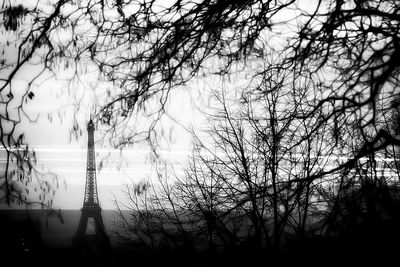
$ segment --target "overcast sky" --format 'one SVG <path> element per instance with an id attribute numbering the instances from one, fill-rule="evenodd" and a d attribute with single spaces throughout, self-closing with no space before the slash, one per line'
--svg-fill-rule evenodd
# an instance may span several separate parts
<path id="1" fill-rule="evenodd" d="M 35 100 L 26 108 L 32 119 L 39 115 L 37 122 L 30 122 L 25 119 L 19 126 L 19 130 L 25 132 L 27 143 L 37 152 L 37 169 L 54 172 L 59 178 L 61 182 L 53 203 L 54 208 L 73 209 L 78 209 L 82 207 L 86 169 L 87 145 L 87 134 L 86 130 L 76 139 L 70 137 L 70 130 L 73 122 L 71 105 L 75 100 L 73 95 L 56 96 L 57 91 L 53 89 L 58 86 L 58 81 L 53 80 L 35 90 Z M 105 143 L 101 142 L 103 131 L 99 130 L 95 132 L 97 171 L 97 180 L 101 205 L 105 209 L 111 209 L 115 207 L 113 194 L 119 199 L 122 198 L 121 192 L 123 183 L 137 182 L 143 179 L 155 177 L 156 171 L 150 161 L 151 151 L 145 143 L 141 143 L 133 148 L 127 148 L 122 151 L 113 148 Z M 160 149 L 160 156 L 167 158 L 178 169 L 184 164 L 190 152 L 190 134 L 176 124 L 172 134 L 176 136 L 168 146 Z M 184 100 L 188 95 L 183 94 L 175 106 L 175 112 L 188 115 L 179 117 L 180 121 L 189 125 L 194 110 L 190 106 L 190 102 Z M 87 120 L 84 109 L 77 118 L 81 128 L 85 129 Z"/>
<path id="2" fill-rule="evenodd" d="M 22 122 L 18 125 L 17 132 L 23 132 L 30 147 L 34 149 L 37 155 L 37 168 L 42 171 L 54 172 L 58 177 L 61 185 L 54 198 L 53 207 L 65 209 L 78 209 L 82 207 L 86 174 L 87 138 L 86 124 L 89 118 L 89 108 L 87 104 L 82 104 L 75 120 L 83 130 L 81 136 L 71 138 L 70 132 L 73 122 L 74 106 L 81 96 L 82 90 L 88 90 L 84 84 L 77 87 L 70 93 L 66 93 L 65 81 L 52 78 L 48 80 L 44 79 L 36 82 L 32 90 L 35 94 L 34 99 L 26 104 L 25 109 L 32 121 L 22 116 Z M 156 168 L 151 162 L 152 152 L 146 143 L 137 143 L 133 148 L 125 148 L 122 152 L 110 146 L 107 142 L 103 142 L 104 129 L 97 129 L 95 133 L 95 144 L 97 168 L 97 180 L 101 205 L 105 209 L 115 208 L 114 195 L 119 200 L 123 201 L 122 189 L 125 183 L 137 182 L 146 179 L 154 180 L 156 176 Z M 167 159 L 178 175 L 182 175 L 182 168 L 191 152 L 191 134 L 186 130 L 190 127 L 200 130 L 206 126 L 204 117 L 201 113 L 208 106 L 209 92 L 206 87 L 211 86 L 200 81 L 196 81 L 187 87 L 178 89 L 171 94 L 168 113 L 174 120 L 165 117 L 163 125 L 164 130 L 172 137 L 162 143 L 158 152 L 163 159 Z M 35 72 L 35 67 L 31 66 L 21 73 L 13 82 L 14 88 L 24 88 L 29 80 L 27 74 Z M 83 95 L 84 101 L 88 101 L 87 95 Z M 216 85 L 219 81 L 215 80 L 212 84 Z M 147 122 L 142 120 L 138 124 Z M 238 81 L 232 80 L 232 84 Z"/>
<path id="3" fill-rule="evenodd" d="M 89 116 L 90 110 L 95 98 L 101 97 L 107 84 L 99 84 L 96 76 L 92 74 L 89 66 L 84 70 L 88 73 L 80 76 L 78 81 L 67 87 L 68 79 L 72 70 L 65 69 L 60 61 L 57 80 L 44 73 L 39 79 L 35 81 L 31 89 L 36 96 L 25 105 L 26 112 L 34 122 L 30 122 L 27 118 L 22 117 L 22 121 L 18 126 L 17 132 L 25 133 L 26 141 L 37 153 L 37 168 L 44 171 L 55 172 L 61 181 L 65 181 L 66 189 L 61 187 L 58 191 L 54 200 L 54 208 L 78 209 L 82 206 L 85 178 L 87 137 L 86 126 Z M 210 88 L 219 90 L 223 87 L 231 92 L 236 88 L 243 88 L 243 84 L 247 85 L 246 73 L 240 68 L 240 74 L 224 78 L 224 80 L 200 73 L 203 78 L 195 79 L 183 88 L 180 88 L 170 93 L 167 114 L 175 120 L 163 117 L 163 128 L 169 137 L 160 148 L 160 155 L 166 158 L 178 170 L 184 165 L 190 152 L 191 136 L 184 128 L 193 127 L 196 131 L 205 127 L 205 121 L 200 113 L 210 106 L 209 100 Z M 105 143 L 100 142 L 104 133 L 103 129 L 98 129 L 95 134 L 97 158 L 97 164 L 103 167 L 97 171 L 98 183 L 102 207 L 108 209 L 113 208 L 112 193 L 119 197 L 122 183 L 133 181 L 138 181 L 149 178 L 153 179 L 155 172 L 155 167 L 149 162 L 150 151 L 149 147 L 141 143 L 126 149 L 121 153 Z M 28 83 L 43 68 L 39 63 L 35 66 L 27 64 L 17 73 L 12 84 L 15 96 L 24 92 Z M 75 121 L 83 131 L 81 136 L 72 139 L 69 133 L 76 114 Z M 9 46 L 6 52 L 7 60 L 12 62 L 17 53 L 17 47 Z M 142 118 L 134 127 L 145 127 L 151 119 Z M 74 113 L 74 105 L 79 102 L 79 113 Z M 255 71 L 247 66 L 247 71 Z M 17 105 L 18 97 L 14 97 Z M 112 88 L 117 92 L 118 88 Z"/>

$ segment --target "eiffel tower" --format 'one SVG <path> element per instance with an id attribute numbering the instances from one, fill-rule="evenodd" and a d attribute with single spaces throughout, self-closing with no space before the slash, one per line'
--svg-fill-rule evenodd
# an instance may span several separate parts
<path id="1" fill-rule="evenodd" d="M 87 161 L 86 176 L 86 180 L 84 200 L 83 206 L 81 210 L 81 216 L 77 231 L 73 241 L 75 246 L 88 252 L 98 253 L 110 247 L 110 242 L 105 230 L 98 198 L 97 184 L 96 179 L 96 165 L 95 158 L 94 135 L 95 127 L 91 118 L 87 124 L 88 138 Z M 92 232 L 88 232 L 90 226 L 94 228 Z"/>

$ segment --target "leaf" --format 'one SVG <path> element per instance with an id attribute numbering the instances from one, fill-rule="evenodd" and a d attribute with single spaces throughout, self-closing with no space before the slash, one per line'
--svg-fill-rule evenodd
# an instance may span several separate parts
<path id="1" fill-rule="evenodd" d="M 29 92 L 28 97 L 32 100 L 34 96 L 35 96 L 33 92 L 31 92 L 33 91 Z"/>

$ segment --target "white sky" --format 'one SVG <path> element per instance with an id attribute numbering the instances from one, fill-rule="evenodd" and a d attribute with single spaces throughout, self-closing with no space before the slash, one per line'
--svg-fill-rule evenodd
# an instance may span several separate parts
<path id="1" fill-rule="evenodd" d="M 60 186 L 55 196 L 53 203 L 53 208 L 72 209 L 80 209 L 83 203 L 87 152 L 87 138 L 86 125 L 89 115 L 89 106 L 85 104 L 81 105 L 81 110 L 78 114 L 77 121 L 79 125 L 83 129 L 83 135 L 77 139 L 70 138 L 70 131 L 73 121 L 73 105 L 79 98 L 82 90 L 88 90 L 84 84 L 78 85 L 71 94 L 65 94 L 65 83 L 61 80 L 50 79 L 45 81 L 38 81 L 31 90 L 35 93 L 34 99 L 25 105 L 25 109 L 31 118 L 38 118 L 36 122 L 31 122 L 26 118 L 22 117 L 22 121 L 18 126 L 17 131 L 25 133 L 26 140 L 30 147 L 34 149 L 37 155 L 37 168 L 40 170 L 53 172 L 58 175 L 62 186 L 65 180 L 66 188 Z M 227 82 L 208 77 L 205 81 L 197 80 L 185 88 L 180 88 L 171 93 L 168 112 L 177 122 L 172 121 L 167 119 L 164 124 L 166 131 L 172 128 L 172 138 L 162 146 L 159 152 L 162 158 L 168 160 L 174 167 L 175 173 L 182 174 L 181 170 L 191 152 L 191 135 L 179 124 L 199 130 L 207 126 L 201 112 L 212 106 L 209 96 L 211 87 L 216 88 L 223 87 L 233 91 L 247 81 L 240 76 L 231 76 Z M 126 148 L 122 153 L 101 142 L 103 131 L 99 130 L 95 132 L 97 167 L 103 161 L 101 170 L 97 170 L 97 179 L 100 203 L 103 209 L 115 209 L 114 195 L 123 202 L 122 188 L 124 183 L 137 182 L 143 179 L 154 179 L 156 172 L 155 167 L 150 160 L 151 153 L 149 147 L 143 144 L 130 148 Z M 24 88 L 29 80 L 29 74 L 34 73 L 37 67 L 31 66 L 22 70 L 13 81 L 14 88 Z M 89 88 L 91 82 L 89 78 L 86 82 Z M 83 97 L 83 101 L 90 101 Z"/>
<path id="2" fill-rule="evenodd" d="M 26 111 L 33 118 L 39 115 L 38 122 L 31 123 L 25 118 L 19 126 L 19 131 L 24 132 L 27 140 L 31 147 L 37 152 L 38 161 L 37 168 L 55 172 L 61 180 L 65 180 L 67 187 L 58 191 L 53 204 L 55 208 L 72 209 L 78 209 L 82 206 L 85 178 L 87 136 L 85 130 L 82 137 L 77 140 L 70 140 L 69 131 L 72 126 L 72 104 L 81 96 L 83 100 L 82 110 L 77 118 L 80 128 L 85 129 L 88 116 L 88 102 L 85 85 L 94 86 L 90 79 L 80 84 L 75 84 L 74 93 L 68 95 L 61 88 L 65 87 L 65 83 L 60 80 L 51 79 L 42 83 L 36 84 L 33 89 L 36 98 L 26 105 Z M 110 209 L 114 207 L 112 194 L 120 196 L 121 184 L 128 181 L 138 181 L 145 178 L 152 177 L 155 173 L 154 167 L 149 162 L 148 157 L 150 153 L 148 148 L 141 145 L 124 151 L 122 157 L 119 152 L 97 142 L 96 147 L 98 165 L 101 160 L 108 159 L 103 162 L 103 167 L 97 174 L 100 200 L 103 208 Z M 172 94 L 169 110 L 170 114 L 186 127 L 192 126 L 196 129 L 202 128 L 204 122 L 201 118 L 199 109 L 203 110 L 208 105 L 207 101 L 208 87 L 219 88 L 222 84 L 230 90 L 241 86 L 242 82 L 247 83 L 243 72 L 241 76 L 229 78 L 229 82 L 214 79 L 209 77 L 204 81 L 199 81 L 190 84 L 189 88 L 183 88 Z M 167 121 L 166 129 L 173 127 L 171 140 L 168 144 L 168 150 L 161 148 L 161 155 L 172 162 L 177 169 L 184 163 L 190 153 L 190 134 L 186 132 L 177 124 Z M 30 75 L 32 75 L 39 67 L 26 66 L 18 74 L 13 83 L 14 88 L 25 88 Z M 102 131 L 96 131 L 94 140 L 101 140 Z M 12 51 L 7 53 L 12 56 Z"/>
<path id="3" fill-rule="evenodd" d="M 73 121 L 73 105 L 86 85 L 78 85 L 70 95 L 65 93 L 65 83 L 61 80 L 50 79 L 45 81 L 38 81 L 31 90 L 35 93 L 35 98 L 24 106 L 31 119 L 38 118 L 35 122 L 31 122 L 26 118 L 22 116 L 22 122 L 18 125 L 17 132 L 23 132 L 30 147 L 34 149 L 37 155 L 37 168 L 40 170 L 53 172 L 58 175 L 61 185 L 66 184 L 66 188 L 60 185 L 53 202 L 53 208 L 72 209 L 78 209 L 82 207 L 84 194 L 87 149 L 87 138 L 86 125 L 89 115 L 88 105 L 83 104 L 77 117 L 77 121 L 84 134 L 77 139 L 70 138 L 70 131 Z M 143 179 L 153 179 L 156 174 L 155 166 L 150 161 L 151 152 L 148 146 L 140 144 L 132 148 L 126 148 L 122 153 L 106 144 L 100 142 L 104 131 L 98 129 L 95 133 L 97 167 L 103 161 L 101 170 L 97 170 L 97 179 L 100 201 L 103 209 L 115 209 L 114 195 L 123 202 L 122 185 L 127 182 L 137 182 Z M 168 112 L 177 122 L 166 119 L 164 125 L 167 132 L 172 128 L 172 138 L 160 148 L 159 153 L 163 159 L 167 159 L 174 167 L 175 172 L 179 175 L 191 151 L 191 135 L 179 125 L 199 129 L 206 125 L 200 110 L 204 111 L 209 104 L 208 100 L 210 83 L 215 86 L 219 86 L 220 81 L 207 78 L 207 83 L 200 81 L 193 82 L 190 87 L 176 89 L 171 95 Z M 13 82 L 13 86 L 16 90 L 25 88 L 29 79 L 29 74 L 34 73 L 37 67 L 31 66 L 21 70 Z M 238 85 L 238 81 L 234 77 L 230 83 Z M 88 79 L 89 86 L 91 81 Z"/>
<path id="4" fill-rule="evenodd" d="M 84 190 L 87 150 L 87 134 L 85 130 L 81 138 L 70 140 L 69 130 L 72 126 L 72 118 L 69 112 L 63 113 L 61 107 L 68 107 L 68 101 L 74 101 L 65 96 L 58 98 L 50 90 L 58 85 L 58 81 L 52 81 L 34 90 L 36 96 L 32 104 L 27 107 L 27 112 L 35 118 L 38 113 L 39 119 L 35 122 L 31 123 L 24 119 L 18 128 L 25 133 L 27 142 L 37 152 L 37 169 L 46 170 L 56 173 L 61 181 L 66 181 L 66 190 L 62 185 L 57 192 L 53 204 L 54 208 L 71 209 L 81 209 L 84 195 Z M 119 199 L 121 199 L 122 184 L 133 181 L 137 182 L 143 179 L 154 177 L 156 173 L 155 168 L 150 162 L 151 150 L 144 145 L 133 148 L 128 148 L 121 152 L 106 145 L 102 146 L 100 141 L 102 132 L 97 130 L 95 134 L 97 167 L 102 160 L 102 168 L 97 170 L 97 179 L 100 201 L 103 209 L 111 209 L 115 207 L 113 198 L 113 194 Z M 160 150 L 160 155 L 170 161 L 178 170 L 180 165 L 184 164 L 190 151 L 190 134 L 175 124 L 174 136 L 176 136 L 168 150 Z M 191 103 L 183 99 L 188 96 L 183 94 L 175 107 L 177 113 L 184 114 L 180 116 L 180 120 L 188 123 L 193 112 L 193 107 L 189 107 Z M 86 118 L 78 118 L 81 128 L 85 129 Z M 52 121 L 48 119 L 48 114 L 52 115 Z M 61 118 L 57 117 L 60 110 Z"/>

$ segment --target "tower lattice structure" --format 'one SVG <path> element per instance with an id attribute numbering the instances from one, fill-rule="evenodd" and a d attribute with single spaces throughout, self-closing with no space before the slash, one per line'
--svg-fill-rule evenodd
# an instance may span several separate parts
<path id="1" fill-rule="evenodd" d="M 96 175 L 95 147 L 94 142 L 94 135 L 95 127 L 91 118 L 87 125 L 88 137 L 87 160 L 85 190 L 83 206 L 81 210 L 81 215 L 80 220 L 75 238 L 75 244 L 86 248 L 91 247 L 96 249 L 109 247 L 109 239 L 106 233 L 101 213 L 101 208 L 99 203 L 97 186 Z M 93 222 L 94 230 L 92 233 L 88 233 L 88 224 Z"/>
<path id="2" fill-rule="evenodd" d="M 94 144 L 94 134 L 95 128 L 92 120 L 90 120 L 87 126 L 88 136 L 87 160 L 86 176 L 85 193 L 83 208 L 100 208 L 99 204 L 97 188 L 96 173 L 95 149 Z"/>

